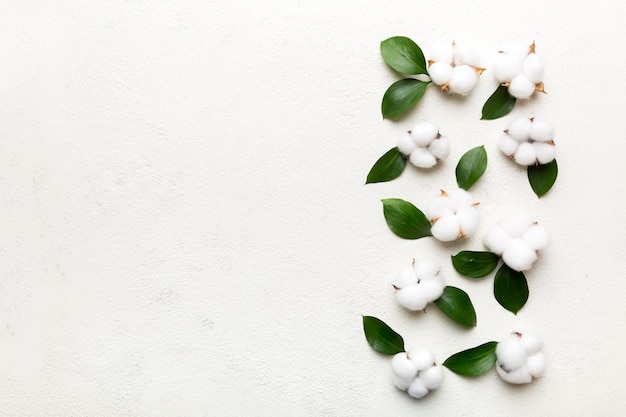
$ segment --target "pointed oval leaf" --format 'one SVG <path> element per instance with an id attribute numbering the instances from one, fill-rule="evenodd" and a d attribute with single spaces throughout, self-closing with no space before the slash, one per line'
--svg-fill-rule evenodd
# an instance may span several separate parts
<path id="1" fill-rule="evenodd" d="M 478 346 L 455 354 L 446 359 L 443 364 L 445 366 L 452 371 L 458 374 L 466 376 L 477 376 L 482 374 L 489 370 L 496 363 L 496 357 L 495 350 L 498 343 L 494 341 L 491 341 Z"/>
<path id="2" fill-rule="evenodd" d="M 485 172 L 487 165 L 487 154 L 484 145 L 468 150 L 460 159 L 456 168 L 456 177 L 458 186 L 467 191 Z"/>
<path id="3" fill-rule="evenodd" d="M 417 239 L 428 236 L 432 236 L 431 231 L 431 226 L 429 221 L 423 213 L 411 203 L 401 199 L 393 198 L 391 199 L 382 199 L 383 204 L 384 216 L 388 226 L 396 235 L 405 239 Z"/>
<path id="4" fill-rule="evenodd" d="M 492 252 L 482 251 L 462 251 L 455 255 L 451 256 L 453 266 L 455 270 L 465 276 L 472 278 L 481 278 L 493 272 L 497 266 L 500 257 Z"/>
<path id="5" fill-rule="evenodd" d="M 389 355 L 393 355 L 404 351 L 404 341 L 402 337 L 381 320 L 375 317 L 369 316 L 363 316 L 363 327 L 366 338 L 370 346 L 376 351 L 382 354 Z"/>
<path id="6" fill-rule="evenodd" d="M 470 327 L 474 327 L 477 323 L 475 310 L 471 301 L 467 293 L 458 288 L 450 286 L 446 286 L 442 295 L 435 302 L 436 306 L 449 317 L 456 322 L 464 326 Z"/>
<path id="7" fill-rule="evenodd" d="M 507 87 L 500 85 L 488 99 L 485 103 L 482 109 L 482 115 L 481 120 L 493 120 L 504 116 L 512 110 L 516 102 L 516 98 L 510 95 Z"/>
<path id="8" fill-rule="evenodd" d="M 403 171 L 406 165 L 406 157 L 399 151 L 398 146 L 390 150 L 380 157 L 369 172 L 365 184 L 390 181 L 398 177 Z"/>
<path id="9" fill-rule="evenodd" d="M 534 192 L 539 198 L 546 194 L 553 186 L 558 176 L 558 167 L 556 159 L 546 164 L 534 165 L 528 166 L 527 173 L 530 184 Z"/>
<path id="10" fill-rule="evenodd" d="M 497 301 L 501 305 L 507 310 L 515 314 L 525 305 L 529 295 L 529 291 L 525 275 L 521 272 L 513 270 L 504 263 L 497 272 L 495 276 L 494 285 L 494 294 Z"/>
<path id="11" fill-rule="evenodd" d="M 399 117 L 415 105 L 424 94 L 429 83 L 414 79 L 408 78 L 397 81 L 392 84 L 386 91 L 383 97 L 381 108 L 383 118 L 394 119 Z"/>
<path id="12" fill-rule="evenodd" d="M 423 53 L 419 46 L 414 41 L 409 38 L 401 36 L 397 36 L 388 39 L 381 42 L 380 48 L 382 57 L 387 64 L 396 71 L 400 73 L 410 75 L 427 74 L 425 58 Z"/>

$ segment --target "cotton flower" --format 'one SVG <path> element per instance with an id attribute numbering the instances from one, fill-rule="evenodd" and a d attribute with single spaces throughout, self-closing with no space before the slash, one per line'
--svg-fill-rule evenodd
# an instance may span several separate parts
<path id="1" fill-rule="evenodd" d="M 418 399 L 423 397 L 433 390 L 439 387 L 443 381 L 444 375 L 442 366 L 436 363 L 434 354 L 429 348 L 423 347 L 411 348 L 408 352 L 401 352 L 395 355 L 392 360 L 393 381 L 395 386 L 399 389 L 406 392 L 411 396 Z"/>
<path id="2" fill-rule="evenodd" d="M 539 117 L 532 117 L 530 118 L 521 118 L 513 120 L 505 131 L 498 137 L 498 146 L 501 151 L 519 164 L 526 166 L 541 164 L 546 164 L 555 159 L 556 153 L 556 148 L 554 140 L 555 132 L 553 127 L 546 119 Z"/>
<path id="3" fill-rule="evenodd" d="M 396 290 L 395 297 L 397 302 L 402 306 L 412 311 L 417 311 L 424 310 L 428 304 L 438 299 L 442 295 L 444 288 L 444 284 L 442 280 L 438 275 L 441 267 L 437 261 L 429 259 L 422 259 L 417 261 L 413 260 L 411 264 L 402 269 L 398 275 L 393 285 Z"/>
<path id="4" fill-rule="evenodd" d="M 436 124 L 426 121 L 422 121 L 413 126 L 412 130 L 402 133 L 398 141 L 398 148 L 409 160 L 414 165 L 421 168 L 430 168 L 437 164 L 437 162 L 447 157 L 450 151 L 450 145 L 448 139 L 440 134 Z"/>
<path id="5" fill-rule="evenodd" d="M 545 357 L 541 350 L 543 346 L 543 340 L 539 335 L 529 330 L 515 331 L 497 345 L 496 350 L 496 369 L 501 378 L 510 383 L 515 384 L 522 384 L 531 382 L 535 378 L 541 377 L 545 371 L 546 366 Z"/>
<path id="6" fill-rule="evenodd" d="M 498 82 L 507 87 L 509 94 L 518 99 L 529 99 L 535 91 L 541 92 L 545 92 L 543 81 L 545 65 L 544 59 L 535 53 L 535 42 L 529 47 L 518 45 L 512 46 L 506 51 L 500 51 L 496 57 L 493 66 L 494 76 Z"/>
<path id="7" fill-rule="evenodd" d="M 434 84 L 439 85 L 443 91 L 463 95 L 467 95 L 473 89 L 477 82 L 478 78 L 484 70 L 480 65 L 480 58 L 477 52 L 465 45 L 453 42 L 450 44 L 440 44 L 432 48 L 430 55 L 428 72 L 430 77 Z"/>
<path id="8" fill-rule="evenodd" d="M 434 198 L 426 208 L 425 213 L 432 223 L 431 232 L 436 239 L 443 241 L 450 241 L 471 236 L 476 230 L 478 226 L 478 218 L 477 203 L 469 192 L 459 188 L 455 188 L 448 191 L 441 190 L 441 195 Z"/>

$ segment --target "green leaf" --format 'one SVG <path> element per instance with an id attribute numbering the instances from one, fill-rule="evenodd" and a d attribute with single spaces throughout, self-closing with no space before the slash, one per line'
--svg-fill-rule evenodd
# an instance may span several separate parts
<path id="1" fill-rule="evenodd" d="M 495 276 L 494 285 L 494 294 L 497 301 L 507 310 L 515 314 L 525 305 L 529 295 L 529 291 L 526 278 L 523 273 L 512 269 L 504 263 L 497 272 Z"/>
<path id="2" fill-rule="evenodd" d="M 508 114 L 513 108 L 517 99 L 510 95 L 507 87 L 500 85 L 485 103 L 482 109 L 482 115 L 481 120 L 491 120 L 499 118 Z"/>
<path id="3" fill-rule="evenodd" d="M 429 83 L 410 78 L 397 81 L 390 86 L 384 94 L 381 107 L 383 118 L 394 119 L 399 117 L 415 105 L 424 94 Z"/>
<path id="4" fill-rule="evenodd" d="M 538 197 L 541 197 L 549 191 L 556 181 L 558 173 L 558 167 L 556 159 L 546 164 L 534 165 L 528 166 L 527 172 L 530 184 L 533 190 Z"/>
<path id="5" fill-rule="evenodd" d="M 495 341 L 491 341 L 478 346 L 455 354 L 446 359 L 443 364 L 445 366 L 452 371 L 458 374 L 466 376 L 477 376 L 482 374 L 489 370 L 496 363 L 496 356 L 495 352 L 497 344 Z"/>
<path id="6" fill-rule="evenodd" d="M 363 326 L 365 335 L 368 342 L 373 349 L 381 354 L 390 355 L 394 355 L 400 352 L 404 352 L 404 341 L 402 337 L 381 320 L 375 317 L 369 316 L 363 316 Z"/>
<path id="7" fill-rule="evenodd" d="M 380 48 L 383 59 L 393 69 L 400 73 L 410 75 L 423 74 L 427 74 L 426 64 L 423 52 L 417 44 L 409 38 L 401 36 L 397 36 L 388 39 L 381 42 Z"/>
<path id="8" fill-rule="evenodd" d="M 417 239 L 428 236 L 432 236 L 431 231 L 431 226 L 429 221 L 423 213 L 411 203 L 398 198 L 382 199 L 383 204 L 384 216 L 388 226 L 397 236 L 407 239 Z"/>
<path id="9" fill-rule="evenodd" d="M 472 278 L 480 278 L 485 276 L 494 271 L 500 258 L 499 256 L 491 252 L 462 251 L 455 255 L 451 256 L 454 269 L 465 276 Z"/>
<path id="10" fill-rule="evenodd" d="M 398 146 L 390 150 L 380 157 L 371 169 L 367 177 L 366 184 L 370 183 L 385 182 L 390 181 L 398 177 L 403 171 L 406 165 L 406 157 L 399 151 Z"/>
<path id="11" fill-rule="evenodd" d="M 454 321 L 464 326 L 471 327 L 475 327 L 477 322 L 475 310 L 471 301 L 467 293 L 458 288 L 450 286 L 446 286 L 442 295 L 435 302 L 436 306 Z"/>
<path id="12" fill-rule="evenodd" d="M 485 172 L 487 165 L 487 154 L 484 145 L 469 150 L 462 156 L 457 165 L 456 170 L 456 177 L 458 186 L 467 191 Z"/>

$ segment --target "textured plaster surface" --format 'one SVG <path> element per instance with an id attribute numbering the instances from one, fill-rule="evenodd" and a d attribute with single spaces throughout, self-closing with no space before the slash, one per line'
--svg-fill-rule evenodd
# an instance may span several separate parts
<path id="1" fill-rule="evenodd" d="M 616 416 L 626 408 L 625 256 L 625 161 L 624 2 L 530 1 L 508 6 L 500 1 L 388 2 L 326 1 L 52 1 L 3 0 L 0 4 L 0 416 L 416 416 Z M 517 106 L 511 115 L 497 121 L 480 121 L 480 108 L 497 84 L 487 70 L 469 98 L 449 97 L 430 87 L 418 107 L 398 122 L 382 121 L 379 102 L 386 87 L 398 77 L 380 60 L 379 41 L 395 35 L 411 36 L 427 51 L 431 44 L 456 39 L 474 44 L 488 68 L 495 52 L 516 41 L 534 41 L 548 63 L 545 85 L 549 94 Z M 493 371 L 472 381 L 447 372 L 443 386 L 423 401 L 416 402 L 391 386 L 389 358 L 375 354 L 363 340 L 361 314 L 379 316 L 404 336 L 407 346 L 428 345 L 441 361 L 450 354 L 506 335 L 518 322 L 529 324 L 545 335 L 548 369 L 545 377 L 529 386 L 509 387 Z M 552 232 L 553 243 L 528 274 L 531 299 L 517 317 L 503 310 L 492 297 L 492 279 L 468 280 L 454 273 L 448 257 L 461 249 L 482 250 L 481 236 L 490 224 L 512 208 L 526 209 Z M 383 221 L 380 198 L 400 197 L 423 207 L 440 188 L 453 186 L 455 161 L 469 148 L 484 144 L 489 154 L 488 171 L 472 190 L 480 202 L 481 227 L 476 237 L 462 243 L 441 244 L 429 238 L 410 242 L 393 236 Z M 394 303 L 390 283 L 397 271 L 414 256 L 438 258 L 447 283 L 465 289 L 475 302 L 479 325 L 470 331 L 455 326 L 433 308 L 425 314 L 409 314 Z M 498 152 L 494 139 L 512 117 L 542 114 L 556 125 L 560 176 L 553 190 L 539 201 L 531 191 L 524 172 Z M 364 186 L 365 175 L 376 159 L 394 145 L 399 132 L 421 118 L 436 122 L 453 143 L 450 158 L 432 172 L 409 169 L 394 182 Z"/>

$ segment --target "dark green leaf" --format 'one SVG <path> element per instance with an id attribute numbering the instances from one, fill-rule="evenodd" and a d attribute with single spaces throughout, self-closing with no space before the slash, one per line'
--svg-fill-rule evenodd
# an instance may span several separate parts
<path id="1" fill-rule="evenodd" d="M 381 107 L 383 118 L 395 119 L 402 115 L 419 101 L 424 94 L 429 82 L 425 82 L 414 79 L 408 78 L 397 81 L 390 86 L 385 93 L 383 98 Z"/>
<path id="2" fill-rule="evenodd" d="M 441 297 L 434 301 L 437 307 L 453 320 L 464 326 L 471 327 L 476 326 L 476 313 L 470 298 L 464 291 L 458 288 L 450 286 L 446 286 Z"/>
<path id="3" fill-rule="evenodd" d="M 504 86 L 500 85 L 485 103 L 482 109 L 482 115 L 481 120 L 491 120 L 499 118 L 509 113 L 515 105 L 516 99 L 508 93 L 508 88 Z"/>
<path id="4" fill-rule="evenodd" d="M 469 150 L 462 156 L 457 165 L 456 170 L 456 177 L 458 186 L 467 191 L 485 172 L 487 165 L 487 154 L 484 145 Z"/>
<path id="5" fill-rule="evenodd" d="M 526 278 L 523 273 L 512 269 L 504 263 L 497 272 L 495 276 L 494 285 L 494 294 L 497 301 L 507 310 L 515 314 L 525 305 L 529 295 L 529 291 Z"/>
<path id="6" fill-rule="evenodd" d="M 455 255 L 452 256 L 452 263 L 455 269 L 456 270 L 463 275 L 472 278 L 480 278 L 485 276 L 494 271 L 500 258 L 495 253 L 488 252 L 462 251 Z"/>
<path id="7" fill-rule="evenodd" d="M 397 146 L 388 151 L 383 156 L 379 158 L 370 171 L 367 177 L 366 184 L 371 183 L 391 181 L 399 176 L 403 171 L 406 165 L 406 158 L 399 150 Z"/>
<path id="8" fill-rule="evenodd" d="M 466 376 L 477 376 L 482 374 L 489 370 L 496 363 L 496 355 L 495 353 L 497 342 L 491 341 L 473 348 L 457 353 L 451 356 L 444 361 L 443 365 L 455 373 Z"/>
<path id="9" fill-rule="evenodd" d="M 529 166 L 527 170 L 529 182 L 533 190 L 538 197 L 541 197 L 549 191 L 557 179 L 558 171 L 557 161 L 555 160 L 546 164 L 534 165 Z"/>
<path id="10" fill-rule="evenodd" d="M 381 42 L 380 48 L 383 59 L 393 69 L 400 73 L 410 75 L 423 74 L 427 74 L 426 64 L 423 52 L 417 44 L 409 38 L 400 36 L 396 36 Z"/>
<path id="11" fill-rule="evenodd" d="M 370 316 L 363 316 L 363 326 L 365 335 L 368 342 L 373 349 L 382 354 L 389 355 L 393 355 L 404 351 L 404 342 L 403 338 L 380 319 Z"/>
<path id="12" fill-rule="evenodd" d="M 429 221 L 423 213 L 411 203 L 400 199 L 392 198 L 394 199 L 382 199 L 383 204 L 384 216 L 388 226 L 397 236 L 407 239 L 417 239 L 431 235 L 431 226 Z"/>

